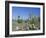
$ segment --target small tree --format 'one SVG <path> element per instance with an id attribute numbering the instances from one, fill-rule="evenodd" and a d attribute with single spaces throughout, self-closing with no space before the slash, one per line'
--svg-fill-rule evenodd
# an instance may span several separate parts
<path id="1" fill-rule="evenodd" d="M 19 18 L 21 17 L 19 15 L 18 18 L 17 22 L 19 23 L 22 23 L 23 20 Z"/>

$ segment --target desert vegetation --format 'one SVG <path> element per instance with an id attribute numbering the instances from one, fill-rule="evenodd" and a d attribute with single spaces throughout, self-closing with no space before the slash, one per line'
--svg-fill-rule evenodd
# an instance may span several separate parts
<path id="1" fill-rule="evenodd" d="M 16 20 L 12 19 L 12 31 L 23 31 L 34 30 L 39 30 L 40 28 L 40 16 L 36 16 L 36 15 L 29 14 L 28 17 L 29 15 L 28 19 L 24 20 L 19 18 L 21 18 L 21 16 L 17 16 L 18 19 L 17 20 L 15 19 Z"/>

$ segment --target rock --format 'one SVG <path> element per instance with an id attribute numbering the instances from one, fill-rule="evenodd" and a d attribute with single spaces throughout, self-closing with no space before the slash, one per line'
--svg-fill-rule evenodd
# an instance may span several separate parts
<path id="1" fill-rule="evenodd" d="M 18 30 L 19 30 L 19 27 L 17 25 L 15 29 Z"/>
<path id="2" fill-rule="evenodd" d="M 29 30 L 29 26 L 27 24 L 26 25 L 25 24 L 23 28 L 26 32 L 26 30 Z"/>

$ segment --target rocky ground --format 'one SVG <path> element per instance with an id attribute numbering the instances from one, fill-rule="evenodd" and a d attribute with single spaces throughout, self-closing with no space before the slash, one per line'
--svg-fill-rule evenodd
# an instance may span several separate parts
<path id="1" fill-rule="evenodd" d="M 17 23 L 13 22 L 12 25 L 12 31 L 23 31 L 34 30 L 38 30 L 39 28 L 37 25 L 25 23 L 23 22 L 24 23 L 19 23 L 15 22 Z M 36 28 L 36 26 L 37 26 L 37 27 Z"/>

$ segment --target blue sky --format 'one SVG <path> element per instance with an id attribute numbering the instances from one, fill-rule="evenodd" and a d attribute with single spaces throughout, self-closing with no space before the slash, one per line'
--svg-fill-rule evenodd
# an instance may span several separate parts
<path id="1" fill-rule="evenodd" d="M 12 15 L 13 19 L 17 19 L 19 15 L 20 17 L 20 19 L 28 19 L 29 15 L 30 14 L 34 14 L 35 16 L 39 16 L 40 14 L 40 8 L 30 7 L 12 7 Z"/>

